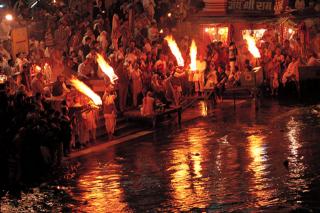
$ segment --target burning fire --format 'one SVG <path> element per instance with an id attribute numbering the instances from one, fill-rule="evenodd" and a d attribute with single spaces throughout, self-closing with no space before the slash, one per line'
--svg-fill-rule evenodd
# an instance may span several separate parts
<path id="1" fill-rule="evenodd" d="M 165 39 L 167 41 L 171 51 L 176 58 L 178 65 L 179 66 L 184 66 L 184 60 L 180 51 L 177 45 L 177 44 L 171 35 L 170 36 L 166 36 Z"/>
<path id="2" fill-rule="evenodd" d="M 79 80 L 75 78 L 74 78 L 70 80 L 70 81 L 72 85 L 73 86 L 80 92 L 85 95 L 93 101 L 95 105 L 100 106 L 98 105 L 102 105 L 102 101 L 100 96 L 93 92 L 86 84 Z"/>
<path id="3" fill-rule="evenodd" d="M 104 73 L 109 77 L 111 83 L 114 84 L 114 81 L 118 79 L 118 77 L 114 72 L 113 68 L 105 61 L 102 55 L 98 54 L 97 55 L 97 62 L 99 66 L 103 72 Z"/>
<path id="4" fill-rule="evenodd" d="M 248 34 L 244 34 L 246 35 L 243 35 L 243 37 L 247 42 L 249 52 L 255 57 L 253 58 L 260 58 L 261 56 L 261 55 L 258 48 L 257 49 L 255 38 Z"/>
<path id="5" fill-rule="evenodd" d="M 197 66 L 196 62 L 197 58 L 197 48 L 196 44 L 194 40 L 193 39 L 191 44 L 190 51 L 190 60 L 191 58 L 190 69 L 191 71 L 195 71 L 197 70 Z"/>

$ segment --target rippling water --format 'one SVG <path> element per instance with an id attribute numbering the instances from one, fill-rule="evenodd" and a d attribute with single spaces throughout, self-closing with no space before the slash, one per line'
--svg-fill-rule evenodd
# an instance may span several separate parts
<path id="1" fill-rule="evenodd" d="M 219 212 L 241 210 L 248 212 L 266 211 L 271 212 L 287 212 L 293 209 L 300 208 L 312 209 L 320 212 L 320 167 L 319 163 L 320 155 L 320 108 L 316 106 L 306 107 L 288 107 L 266 102 L 259 112 L 255 112 L 249 105 L 237 109 L 236 113 L 229 109 L 210 111 L 210 106 L 200 102 L 200 114 L 204 118 L 184 125 L 180 130 L 175 127 L 160 130 L 151 136 L 103 150 L 98 154 L 74 160 L 70 165 L 76 172 L 66 172 L 64 180 L 49 185 L 23 195 L 23 200 L 13 205 L 11 200 L 6 197 L 2 199 L 2 211 L 23 208 L 27 205 L 43 211 L 65 211 L 69 210 L 81 212 L 146 212 L 211 211 Z"/>

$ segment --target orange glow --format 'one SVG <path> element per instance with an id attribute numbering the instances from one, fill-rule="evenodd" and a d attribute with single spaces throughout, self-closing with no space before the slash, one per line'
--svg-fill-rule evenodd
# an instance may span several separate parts
<path id="1" fill-rule="evenodd" d="M 109 78 L 111 83 L 114 84 L 114 81 L 118 79 L 118 77 L 114 72 L 113 68 L 105 61 L 102 55 L 98 54 L 97 55 L 97 62 L 103 73 L 107 75 Z"/>
<path id="2" fill-rule="evenodd" d="M 219 41 L 226 42 L 228 37 L 228 31 L 229 31 L 228 27 L 219 27 L 209 26 L 204 28 L 205 34 L 206 32 L 211 41 Z"/>
<path id="3" fill-rule="evenodd" d="M 192 43 L 190 49 L 190 60 L 191 58 L 190 69 L 191 71 L 195 71 L 197 70 L 197 66 L 196 62 L 197 58 L 197 48 L 196 44 L 194 40 L 192 40 Z"/>
<path id="4" fill-rule="evenodd" d="M 95 105 L 100 106 L 98 105 L 102 105 L 102 101 L 100 96 L 93 92 L 86 84 L 79 80 L 75 78 L 74 78 L 70 80 L 70 81 L 72 85 L 73 86 L 80 92 L 85 95 L 93 101 Z"/>
<path id="5" fill-rule="evenodd" d="M 252 172 L 252 176 L 248 179 L 253 183 L 249 185 L 251 185 L 255 188 L 251 192 L 257 201 L 259 206 L 270 205 L 270 201 L 275 191 L 271 189 L 266 191 L 265 189 L 270 187 L 270 183 L 264 178 L 269 175 L 270 169 L 267 164 L 268 158 L 268 153 L 266 147 L 266 136 L 258 134 L 254 134 L 247 137 L 248 141 L 248 146 L 249 156 L 251 157 L 251 161 L 248 167 L 248 172 Z"/>
<path id="6" fill-rule="evenodd" d="M 37 65 L 36 64 L 35 70 L 36 68 L 36 71 L 40 72 L 41 71 L 41 67 Z"/>
<path id="7" fill-rule="evenodd" d="M 200 104 L 201 115 L 204 117 L 208 116 L 208 107 L 206 102 L 205 101 L 201 101 Z"/>
<path id="8" fill-rule="evenodd" d="M 206 27 L 205 30 L 205 32 L 212 34 L 216 34 L 216 28 L 214 27 Z"/>
<path id="9" fill-rule="evenodd" d="M 13 15 L 12 14 L 9 14 L 5 15 L 6 20 L 8 21 L 12 21 L 13 19 Z"/>
<path id="10" fill-rule="evenodd" d="M 219 28 L 218 31 L 219 36 L 220 35 L 224 35 L 228 33 L 228 28 L 226 27 L 222 27 L 224 28 Z"/>
<path id="11" fill-rule="evenodd" d="M 190 128 L 186 135 L 179 135 L 178 137 L 184 138 L 187 137 L 186 144 L 186 148 L 180 149 L 173 147 L 171 151 L 172 157 L 171 161 L 173 164 L 171 168 L 172 174 L 170 171 L 170 179 L 172 190 L 172 197 L 174 201 L 181 207 L 180 211 L 188 211 L 188 209 L 192 204 L 197 203 L 199 208 L 203 208 L 208 205 L 207 201 L 209 200 L 208 187 L 205 183 L 206 182 L 204 177 L 205 173 L 202 166 L 206 159 L 206 144 L 201 141 L 202 135 L 206 134 L 207 132 L 200 128 Z"/>
<path id="12" fill-rule="evenodd" d="M 45 63 L 43 67 L 44 71 L 47 71 L 48 69 L 51 70 L 51 68 L 49 64 L 47 63 Z"/>
<path id="13" fill-rule="evenodd" d="M 293 32 L 293 31 L 290 27 L 288 30 L 289 34 L 292 34 Z"/>
<path id="14" fill-rule="evenodd" d="M 184 66 L 184 60 L 180 51 L 177 45 L 177 44 L 171 35 L 167 36 L 166 35 L 165 39 L 168 43 L 168 47 L 169 46 L 172 53 L 175 57 L 177 61 L 179 67 L 180 66 Z"/>
<path id="15" fill-rule="evenodd" d="M 248 34 L 244 34 L 246 35 L 243 35 L 243 37 L 247 42 L 249 52 L 255 57 L 253 58 L 259 58 L 261 57 L 258 47 L 257 49 L 255 38 Z"/>

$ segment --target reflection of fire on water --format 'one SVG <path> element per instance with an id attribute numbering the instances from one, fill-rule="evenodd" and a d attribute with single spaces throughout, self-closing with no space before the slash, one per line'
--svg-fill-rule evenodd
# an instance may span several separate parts
<path id="1" fill-rule="evenodd" d="M 190 58 L 191 60 L 190 65 L 190 69 L 191 71 L 195 71 L 197 70 L 197 66 L 196 62 L 197 58 L 197 48 L 196 44 L 194 40 L 193 39 L 191 44 L 190 51 Z"/>
<path id="2" fill-rule="evenodd" d="M 200 104 L 201 115 L 204 117 L 208 116 L 208 107 L 206 102 L 205 101 L 201 101 Z"/>
<path id="3" fill-rule="evenodd" d="M 289 168 L 289 175 L 291 179 L 288 183 L 289 185 L 290 183 L 290 188 L 307 191 L 309 190 L 308 184 L 307 183 L 303 177 L 304 177 L 306 168 L 302 161 L 302 158 L 298 155 L 300 155 L 299 150 L 302 145 L 301 144 L 299 138 L 300 137 L 301 123 L 293 118 L 292 116 L 291 119 L 288 121 L 287 126 L 288 131 L 287 135 L 289 142 L 289 147 L 290 155 L 288 159 L 290 163 Z"/>
<path id="4" fill-rule="evenodd" d="M 103 73 L 107 75 L 109 78 L 111 83 L 114 84 L 114 81 L 118 79 L 118 77 L 114 72 L 113 68 L 105 61 L 102 55 L 98 54 L 97 55 L 97 62 Z"/>
<path id="5" fill-rule="evenodd" d="M 207 188 L 206 181 L 203 177 L 204 173 L 202 166 L 205 160 L 206 148 L 205 150 L 206 144 L 201 141 L 203 135 L 207 134 L 207 132 L 200 128 L 189 128 L 187 135 L 180 135 L 181 138 L 187 139 L 186 147 L 180 148 L 175 148 L 171 150 L 172 158 L 171 162 L 173 165 L 171 168 L 173 172 L 171 174 L 172 197 L 179 206 L 180 210 L 186 210 L 195 203 L 197 203 L 198 208 L 202 208 L 208 205 L 209 197 L 208 193 L 209 191 Z"/>
<path id="6" fill-rule="evenodd" d="M 98 169 L 93 171 L 86 171 L 83 175 L 80 175 L 79 180 L 77 184 L 77 192 L 73 195 L 79 200 L 85 200 L 87 203 L 83 206 L 74 208 L 75 212 L 109 212 L 113 209 L 113 212 L 127 212 L 124 210 L 129 209 L 127 205 L 123 200 L 124 194 L 123 185 L 121 185 L 122 172 L 122 168 L 120 164 L 114 163 L 108 163 L 108 169 L 101 164 Z M 89 161 L 85 163 L 88 168 L 95 167 L 95 161 Z M 113 150 L 111 156 L 115 155 Z"/>
<path id="7" fill-rule="evenodd" d="M 79 80 L 75 78 L 74 78 L 70 80 L 70 81 L 72 85 L 73 86 L 80 92 L 86 96 L 91 99 L 96 106 L 100 106 L 102 105 L 102 101 L 100 96 L 93 92 L 86 84 Z"/>
<path id="8" fill-rule="evenodd" d="M 259 205 L 268 205 L 271 199 L 273 192 L 270 188 L 269 184 L 266 178 L 266 176 L 270 173 L 268 172 L 266 162 L 268 159 L 266 148 L 264 144 L 265 142 L 265 136 L 257 135 L 252 135 L 248 137 L 249 147 L 249 153 L 252 160 L 248 167 L 249 171 L 253 172 L 252 182 L 253 181 L 252 185 L 255 190 L 252 190 L 253 195 L 255 196 L 257 201 Z"/>
<path id="9" fill-rule="evenodd" d="M 177 61 L 179 67 L 180 66 L 184 66 L 184 60 L 180 51 L 177 45 L 177 44 L 171 35 L 169 35 L 165 37 L 165 39 L 167 42 L 170 49 L 172 53 L 175 57 Z"/>

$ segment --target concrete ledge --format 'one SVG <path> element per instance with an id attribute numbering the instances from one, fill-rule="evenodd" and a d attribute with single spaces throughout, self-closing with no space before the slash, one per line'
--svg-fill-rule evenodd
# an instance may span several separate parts
<path id="1" fill-rule="evenodd" d="M 87 148 L 83 150 L 78 151 L 71 153 L 69 157 L 63 159 L 65 160 L 69 160 L 91 154 L 100 152 L 102 150 L 115 145 L 133 140 L 143 136 L 153 133 L 153 131 L 149 130 L 145 131 L 141 131 L 134 134 L 130 135 L 117 139 L 109 141 L 101 141 L 97 142 L 98 144 L 91 147 Z"/>

